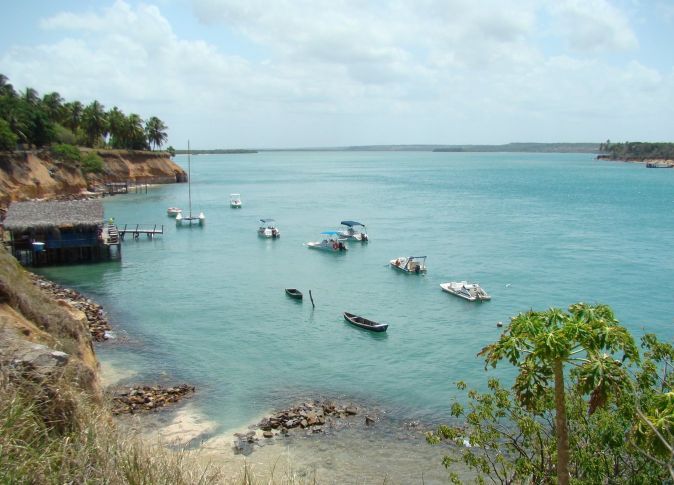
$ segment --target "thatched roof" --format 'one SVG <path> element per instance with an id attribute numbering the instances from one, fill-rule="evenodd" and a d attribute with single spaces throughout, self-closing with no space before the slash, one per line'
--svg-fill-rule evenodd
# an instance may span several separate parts
<path id="1" fill-rule="evenodd" d="M 76 200 L 72 201 L 65 201 L 15 202 L 9 208 L 3 224 L 6 229 L 12 231 L 25 231 L 31 229 L 45 230 L 74 228 L 81 229 L 88 229 L 96 227 L 103 222 L 104 214 L 102 203 L 97 200 Z"/>

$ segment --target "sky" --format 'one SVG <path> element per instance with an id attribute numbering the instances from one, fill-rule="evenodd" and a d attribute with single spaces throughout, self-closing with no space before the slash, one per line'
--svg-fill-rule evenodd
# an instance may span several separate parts
<path id="1" fill-rule="evenodd" d="M 409 144 L 491 144 L 531 142 L 674 141 L 674 0 L 150 0 L 143 2 L 131 0 L 4 1 L 0 23 L 0 71 L 19 92 L 31 86 L 41 95 L 56 91 L 67 101 L 98 102 L 146 118 L 157 116 L 168 125 L 168 144 L 183 149 L 190 139 L 192 148 L 279 148 Z"/>

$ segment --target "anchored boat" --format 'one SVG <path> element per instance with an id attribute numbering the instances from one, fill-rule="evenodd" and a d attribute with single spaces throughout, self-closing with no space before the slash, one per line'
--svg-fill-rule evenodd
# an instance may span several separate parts
<path id="1" fill-rule="evenodd" d="M 476 283 L 469 283 L 466 281 L 461 281 L 457 282 L 450 282 L 439 284 L 443 291 L 452 294 L 469 301 L 484 301 L 492 299 L 490 295 Z"/>
<path id="2" fill-rule="evenodd" d="M 360 328 L 361 328 L 377 332 L 385 332 L 388 327 L 388 323 L 382 323 L 371 320 L 348 312 L 344 312 L 343 314 L 346 321 Z"/>
<path id="3" fill-rule="evenodd" d="M 261 224 L 258 230 L 258 235 L 262 237 L 271 238 L 276 238 L 280 237 L 280 230 L 276 226 L 274 219 L 260 219 Z"/>
<path id="4" fill-rule="evenodd" d="M 341 221 L 341 224 L 347 228 L 338 232 L 343 237 L 363 242 L 367 242 L 369 239 L 367 234 L 365 225 L 359 222 L 347 220 L 348 221 Z"/>
<path id="5" fill-rule="evenodd" d="M 335 252 L 344 251 L 348 250 L 347 242 L 346 238 L 341 237 L 338 231 L 325 231 L 320 234 L 325 237 L 320 241 L 312 242 L 307 242 L 306 244 L 309 248 Z"/>
<path id="6" fill-rule="evenodd" d="M 232 193 L 231 195 L 230 193 L 230 206 L 233 208 L 242 208 L 242 203 L 240 194 L 236 193 Z"/>
<path id="7" fill-rule="evenodd" d="M 303 299 L 303 295 L 301 291 L 297 289 L 293 288 L 285 288 L 285 293 L 290 297 L 294 299 L 302 300 Z"/>
<path id="8" fill-rule="evenodd" d="M 198 216 L 192 216 L 191 193 L 191 168 L 190 145 L 188 140 L 188 186 L 189 212 L 188 216 L 182 216 L 182 210 L 176 214 L 176 226 L 190 226 L 195 223 L 201 226 L 205 223 L 205 216 L 203 212 L 200 212 Z"/>
<path id="9" fill-rule="evenodd" d="M 390 261 L 390 265 L 394 268 L 407 273 L 414 273 L 418 274 L 427 271 L 426 262 L 426 256 L 409 256 L 407 257 L 400 257 Z"/>

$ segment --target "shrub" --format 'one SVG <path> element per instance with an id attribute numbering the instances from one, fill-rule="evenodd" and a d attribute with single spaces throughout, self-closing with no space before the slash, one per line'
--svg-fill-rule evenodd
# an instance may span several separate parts
<path id="1" fill-rule="evenodd" d="M 104 166 L 103 160 L 100 156 L 95 153 L 89 153 L 82 159 L 81 164 L 82 171 L 85 173 L 99 173 L 103 172 Z"/>
<path id="2" fill-rule="evenodd" d="M 77 141 L 75 134 L 69 129 L 59 124 L 55 124 L 54 129 L 55 138 L 57 142 L 71 145 L 75 145 Z"/>
<path id="3" fill-rule="evenodd" d="M 79 149 L 73 145 L 61 143 L 62 144 L 57 144 L 51 147 L 51 151 L 54 157 L 64 162 L 73 163 L 81 161 L 81 154 Z"/>

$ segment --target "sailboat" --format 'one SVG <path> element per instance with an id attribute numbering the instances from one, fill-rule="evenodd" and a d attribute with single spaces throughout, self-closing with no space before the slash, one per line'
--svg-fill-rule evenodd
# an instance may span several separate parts
<path id="1" fill-rule="evenodd" d="M 191 193 L 191 167 L 190 144 L 188 139 L 188 148 L 187 152 L 188 158 L 188 191 L 189 209 L 189 213 L 187 216 L 183 216 L 181 212 L 176 215 L 176 225 L 179 226 L 187 225 L 190 226 L 196 223 L 202 226 L 205 222 L 205 214 L 201 211 L 198 216 L 192 216 Z"/>

